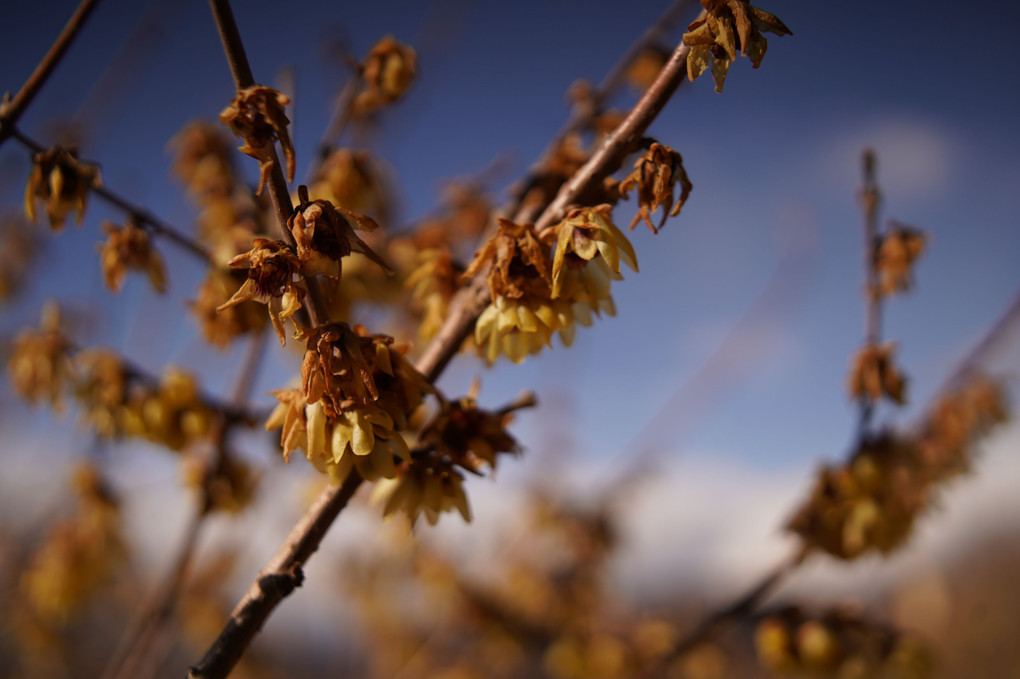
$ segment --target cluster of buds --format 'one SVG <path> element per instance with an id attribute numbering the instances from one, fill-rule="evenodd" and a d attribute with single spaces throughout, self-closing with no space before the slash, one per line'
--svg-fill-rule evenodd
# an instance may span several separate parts
<path id="1" fill-rule="evenodd" d="M 413 525 L 423 512 L 429 524 L 435 524 L 442 513 L 456 509 L 467 522 L 471 520 L 470 508 L 462 485 L 464 478 L 461 471 L 481 475 L 485 466 L 495 470 L 498 455 L 504 453 L 516 454 L 519 446 L 506 430 L 512 415 L 507 412 L 490 412 L 479 408 L 472 394 L 457 401 L 443 403 L 439 413 L 420 431 L 419 440 L 423 448 L 398 465 L 396 477 L 382 482 L 377 486 L 375 498 L 382 506 L 385 518 L 399 511 L 405 512 Z M 528 398 L 519 408 L 534 404 L 534 398 Z"/>
<path id="2" fill-rule="evenodd" d="M 793 606 L 760 618 L 755 631 L 755 646 L 760 664 L 770 672 L 786 675 L 861 677 L 879 676 L 891 679 L 920 679 L 929 675 L 932 671 L 930 654 L 916 639 L 863 618 L 851 611 L 838 609 L 816 616 L 809 615 Z"/>
<path id="3" fill-rule="evenodd" d="M 289 98 L 274 89 L 259 85 L 254 85 L 239 91 L 228 107 L 221 112 L 220 121 L 229 127 L 234 134 L 246 142 L 239 150 L 260 162 L 260 177 L 256 194 L 261 194 L 273 165 L 273 143 L 278 139 L 287 161 L 287 176 L 289 181 L 293 181 L 296 163 L 295 153 L 287 128 L 289 121 L 285 113 L 285 106 L 290 103 Z"/>
<path id="4" fill-rule="evenodd" d="M 897 436 L 887 433 L 864 440 L 844 466 L 822 468 L 809 498 L 797 511 L 788 526 L 808 547 L 817 548 L 841 559 L 853 559 L 871 550 L 888 553 L 902 545 L 909 536 L 916 519 L 925 508 L 931 505 L 940 486 L 969 467 L 977 441 L 988 433 L 993 426 L 1008 419 L 1003 389 L 989 379 L 977 377 L 940 399 L 915 434 Z"/>
<path id="5" fill-rule="evenodd" d="M 89 191 L 100 183 L 98 166 L 79 161 L 73 149 L 56 147 L 33 155 L 33 165 L 26 188 L 24 202 L 25 212 L 29 220 L 37 222 L 36 202 L 40 201 L 44 204 L 50 227 L 55 230 L 62 229 L 69 214 L 76 213 L 76 221 L 80 224 L 83 218 Z"/>
<path id="6" fill-rule="evenodd" d="M 405 94 L 416 76 L 417 68 L 417 56 L 414 49 L 397 41 L 391 36 L 386 36 L 373 46 L 365 60 L 359 67 L 362 84 L 362 88 L 355 98 L 353 104 L 355 115 L 364 116 L 398 100 Z"/>
<path id="7" fill-rule="evenodd" d="M 125 544 L 121 534 L 119 505 L 116 498 L 94 469 L 86 466 L 77 470 L 73 481 L 78 508 L 75 515 L 57 523 L 31 558 L 21 577 L 21 589 L 37 618 L 49 626 L 61 626 L 88 601 L 89 597 L 110 577 L 126 556 Z"/>
<path id="8" fill-rule="evenodd" d="M 152 246 L 148 233 L 130 220 L 125 226 L 121 227 L 109 222 L 103 223 L 103 229 L 107 236 L 107 242 L 100 244 L 100 259 L 105 283 L 110 290 L 116 292 L 120 290 L 128 269 L 146 272 L 153 289 L 160 293 L 166 292 L 167 287 L 166 272 L 162 258 Z"/>
<path id="9" fill-rule="evenodd" d="M 340 484 L 355 468 L 364 479 L 393 478 L 396 474 L 395 459 L 410 460 L 410 451 L 400 431 L 408 428 L 408 419 L 433 388 L 393 344 L 392 338 L 382 335 L 371 335 L 360 326 L 352 328 L 341 322 L 318 327 L 309 333 L 302 369 L 302 387 L 274 392 L 279 404 L 266 423 L 266 429 L 282 428 L 282 445 L 285 460 L 294 449 L 302 449 L 316 468 L 329 475 L 332 482 Z"/>
<path id="10" fill-rule="evenodd" d="M 516 363 L 550 345 L 552 335 L 556 332 L 567 347 L 573 342 L 576 322 L 586 327 L 592 323 L 592 316 L 604 312 L 614 316 L 615 308 L 609 292 L 610 280 L 620 278 L 620 261 L 637 271 L 637 264 L 633 249 L 626 237 L 611 221 L 611 206 L 604 204 L 596 207 L 571 209 L 560 224 L 547 232 L 543 241 L 532 227 L 501 220 L 498 234 L 482 248 L 464 274 L 472 277 L 486 268 L 492 301 L 479 317 L 475 329 L 475 340 L 490 362 L 502 353 Z M 556 250 L 551 264 L 549 257 L 550 245 L 545 241 L 556 239 Z"/>
<path id="11" fill-rule="evenodd" d="M 700 0 L 706 11 L 705 15 L 691 23 L 683 37 L 684 43 L 691 48 L 687 58 L 688 77 L 692 82 L 710 66 L 715 83 L 715 92 L 721 92 L 730 64 L 737 59 L 738 53 L 749 58 L 755 69 L 759 67 L 767 49 L 767 40 L 762 33 L 769 32 L 779 36 L 792 35 L 792 31 L 776 16 L 751 5 L 745 0 Z"/>

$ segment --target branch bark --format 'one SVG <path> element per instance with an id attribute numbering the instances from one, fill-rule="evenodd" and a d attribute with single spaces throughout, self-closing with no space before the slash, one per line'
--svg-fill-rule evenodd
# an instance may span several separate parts
<path id="1" fill-rule="evenodd" d="M 53 72 L 91 14 L 99 0 L 82 0 L 52 45 L 23 86 L 11 100 L 0 105 L 0 146 L 11 135 L 20 117 Z"/>

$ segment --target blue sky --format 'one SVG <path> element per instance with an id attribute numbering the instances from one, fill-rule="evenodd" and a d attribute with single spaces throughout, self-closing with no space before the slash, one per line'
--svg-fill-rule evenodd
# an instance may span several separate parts
<path id="1" fill-rule="evenodd" d="M 581 332 L 573 350 L 554 349 L 520 367 L 503 364 L 483 375 L 483 400 L 494 405 L 531 386 L 545 399 L 544 410 L 521 418 L 520 438 L 537 455 L 554 454 L 542 444 L 549 427 L 572 434 L 577 454 L 621 465 L 646 445 L 663 455 L 723 456 L 764 468 L 799 467 L 842 452 L 855 416 L 843 388 L 846 366 L 863 333 L 860 281 L 859 153 L 866 144 L 877 150 L 885 214 L 930 231 L 930 248 L 917 270 L 917 289 L 888 305 L 887 336 L 900 340 L 900 361 L 913 379 L 914 401 L 921 402 L 1020 288 L 1020 137 L 1016 130 L 1018 59 L 1010 32 L 1020 18 L 1020 7 L 1004 3 L 987 25 L 975 26 L 958 5 L 935 3 L 809 3 L 784 1 L 762 4 L 792 27 L 795 36 L 769 39 L 769 53 L 757 72 L 745 61 L 735 64 L 721 96 L 704 79 L 683 88 L 650 132 L 682 153 L 695 187 L 689 205 L 655 237 L 642 227 L 633 236 L 642 272 L 613 288 L 620 314 Z M 321 60 L 323 39 L 345 34 L 359 56 L 387 32 L 419 46 L 422 77 L 372 142 L 402 186 L 402 217 L 410 219 L 431 208 L 442 179 L 475 174 L 499 156 L 514 162 L 497 191 L 523 171 L 565 119 L 564 91 L 576 77 L 598 80 L 626 47 L 664 8 L 661 3 L 561 2 L 478 3 L 452 0 L 436 3 L 234 3 L 257 79 L 271 83 L 282 64 L 295 66 L 299 177 L 322 127 L 342 69 Z M 176 224 L 189 225 L 194 211 L 168 173 L 167 141 L 188 119 L 215 116 L 230 99 L 232 85 L 205 2 L 104 0 L 65 62 L 23 119 L 23 129 L 45 142 L 55 120 L 77 110 L 86 132 L 82 155 L 102 163 L 105 182 Z M 232 379 L 219 367 L 238 358 L 202 348 L 182 308 L 201 272 L 166 245 L 174 287 L 168 299 L 153 298 L 140 279 L 131 280 L 114 304 L 103 290 L 93 252 L 99 220 L 114 214 L 94 202 L 83 228 L 56 235 L 28 298 L 0 321 L 7 332 L 31 320 L 31 307 L 44 295 L 66 296 L 103 311 L 90 342 L 114 345 L 154 370 L 169 361 L 199 368 L 221 389 Z M 21 3 L 7 9 L 0 33 L 0 89 L 17 90 L 75 4 L 71 2 Z M 23 153 L 8 142 L 0 152 L 0 199 L 17 206 L 28 167 Z M 740 346 L 694 382 L 699 370 L 760 296 L 764 297 Z M 462 357 L 442 382 L 450 392 L 462 391 L 482 366 Z M 283 363 L 260 381 L 262 391 L 279 386 L 294 363 Z M 169 331 L 152 338 L 145 328 L 170 318 Z M 630 206 L 620 205 L 618 222 L 629 224 Z"/>

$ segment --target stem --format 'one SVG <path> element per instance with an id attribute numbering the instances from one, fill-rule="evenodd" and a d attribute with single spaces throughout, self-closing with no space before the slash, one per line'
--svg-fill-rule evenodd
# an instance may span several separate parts
<path id="1" fill-rule="evenodd" d="M 786 558 L 759 580 L 752 585 L 747 591 L 724 606 L 715 610 L 701 620 L 691 632 L 677 642 L 669 654 L 659 661 L 664 666 L 690 651 L 709 638 L 726 625 L 746 617 L 753 613 L 778 587 L 783 581 L 803 564 L 808 554 L 807 550 L 803 546 Z"/>
<path id="2" fill-rule="evenodd" d="M 879 289 L 877 265 L 877 249 L 879 245 L 877 221 L 881 195 L 878 189 L 876 179 L 876 159 L 874 151 L 870 148 L 865 150 L 862 158 L 863 170 L 863 186 L 859 198 L 863 214 L 865 301 L 866 308 L 865 319 L 865 345 L 874 347 L 879 343 L 881 334 L 881 295 Z M 859 441 L 868 434 L 875 408 L 873 400 L 865 396 L 860 399 L 860 412 L 857 432 Z"/>
<path id="3" fill-rule="evenodd" d="M 14 128 L 20 117 L 50 76 L 91 14 L 98 0 L 82 0 L 50 48 L 14 98 L 0 106 L 0 145 L 13 134 Z"/>
<path id="4" fill-rule="evenodd" d="M 255 80 L 228 0 L 210 0 L 210 5 L 221 39 L 235 85 L 239 91 L 255 85 Z M 270 197 L 284 238 L 292 246 L 296 245 L 288 227 L 288 222 L 294 211 L 286 181 L 275 147 L 271 146 L 267 151 L 267 160 L 272 162 L 268 185 Z M 309 310 L 313 324 L 318 325 L 328 322 L 328 309 L 324 294 L 317 280 L 313 277 L 307 277 L 305 281 L 308 292 Z"/>

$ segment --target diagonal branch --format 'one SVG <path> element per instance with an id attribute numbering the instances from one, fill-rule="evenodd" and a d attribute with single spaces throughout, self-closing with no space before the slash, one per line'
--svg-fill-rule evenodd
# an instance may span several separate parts
<path id="1" fill-rule="evenodd" d="M 82 0 L 53 44 L 14 98 L 7 102 L 0 103 L 0 145 L 13 134 L 14 128 L 20 117 L 50 76 L 78 34 L 99 0 Z"/>

